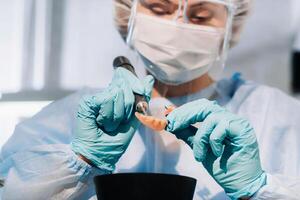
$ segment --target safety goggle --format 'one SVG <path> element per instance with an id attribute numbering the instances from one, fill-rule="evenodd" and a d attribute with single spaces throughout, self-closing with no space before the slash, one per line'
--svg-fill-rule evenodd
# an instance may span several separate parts
<path id="1" fill-rule="evenodd" d="M 163 19 L 170 20 L 180 23 L 187 23 L 197 25 L 202 25 L 216 27 L 225 27 L 229 17 L 232 14 L 233 6 L 230 1 L 220 0 L 137 0 L 135 4 L 135 12 Z"/>

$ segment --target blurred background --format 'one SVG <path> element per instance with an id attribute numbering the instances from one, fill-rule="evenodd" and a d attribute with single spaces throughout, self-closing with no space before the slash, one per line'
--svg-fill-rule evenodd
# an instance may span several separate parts
<path id="1" fill-rule="evenodd" d="M 113 0 L 0 0 L 0 148 L 13 131 L 15 124 L 33 115 L 52 101 L 63 97 L 83 87 L 106 87 L 112 76 L 112 61 L 115 56 L 120 55 L 129 56 L 132 60 L 136 60 L 135 55 L 130 53 L 114 28 L 113 19 Z M 296 97 L 300 89 L 300 72 L 299 68 L 300 36 L 300 0 L 255 0 L 253 6 L 253 10 L 242 35 L 240 44 L 235 47 L 230 53 L 224 76 L 229 77 L 235 72 L 241 72 L 245 78 L 275 87 Z M 143 73 L 141 67 L 139 73 Z"/>

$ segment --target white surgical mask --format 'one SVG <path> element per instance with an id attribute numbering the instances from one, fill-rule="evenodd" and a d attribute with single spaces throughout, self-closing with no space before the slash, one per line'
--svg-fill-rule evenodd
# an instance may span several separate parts
<path id="1" fill-rule="evenodd" d="M 172 21 L 146 15 L 141 13 L 136 13 L 134 20 L 134 25 L 130 38 L 132 45 L 140 55 L 146 65 L 147 70 L 155 76 L 159 80 L 167 84 L 176 85 L 187 82 L 199 77 L 208 72 L 215 62 L 219 60 L 224 37 L 225 29 L 206 26 L 197 26 L 189 24 L 179 23 Z"/>

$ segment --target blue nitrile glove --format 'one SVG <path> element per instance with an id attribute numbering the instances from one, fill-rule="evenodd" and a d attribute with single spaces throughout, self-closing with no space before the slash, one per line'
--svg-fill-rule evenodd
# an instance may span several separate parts
<path id="1" fill-rule="evenodd" d="M 210 174 L 225 191 L 231 199 L 237 199 L 241 197 L 250 197 L 262 187 L 266 182 L 266 175 L 261 166 L 258 146 L 254 130 L 247 120 L 233 114 L 221 107 L 215 102 L 209 101 L 205 99 L 201 99 L 186 104 L 176 109 L 167 116 L 169 123 L 167 127 L 167 131 L 174 133 L 179 139 L 183 139 L 186 143 L 190 145 L 193 150 L 194 155 L 197 161 L 201 162 Z M 188 126 L 197 122 L 203 122 L 195 135 Z"/>
<path id="2" fill-rule="evenodd" d="M 74 152 L 85 158 L 94 165 L 99 168 L 110 171 L 113 171 L 116 163 L 125 151 L 127 148 L 139 124 L 133 113 L 135 98 L 133 92 L 143 95 L 148 102 L 151 96 L 154 80 L 152 76 L 147 76 L 143 82 L 141 81 L 130 72 L 122 68 L 117 68 L 115 71 L 112 82 L 109 87 L 99 94 L 92 96 L 83 98 L 79 106 L 77 114 L 77 124 L 72 141 L 71 145 Z"/>

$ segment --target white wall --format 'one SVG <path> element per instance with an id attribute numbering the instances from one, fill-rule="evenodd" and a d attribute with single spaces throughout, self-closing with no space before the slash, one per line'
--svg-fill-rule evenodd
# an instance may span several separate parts
<path id="1" fill-rule="evenodd" d="M 286 92 L 290 92 L 290 57 L 295 37 L 296 32 L 300 32 L 299 19 L 300 14 L 299 9 L 300 8 L 298 0 L 256 0 L 254 3 L 253 12 L 249 19 L 242 36 L 240 44 L 230 52 L 229 60 L 225 74 L 228 76 L 236 71 L 241 71 L 245 78 L 249 79 L 281 89 Z"/>
<path id="2" fill-rule="evenodd" d="M 111 80 L 113 70 L 112 69 L 112 63 L 115 56 L 122 55 L 129 55 L 128 50 L 121 38 L 115 29 L 112 14 L 112 1 L 89 0 L 88 2 L 79 0 L 66 0 L 66 9 L 64 25 L 65 29 L 64 33 L 63 48 L 63 53 L 61 71 L 62 87 L 70 89 L 84 86 L 103 87 L 107 85 Z"/>
<path id="3" fill-rule="evenodd" d="M 15 125 L 23 120 L 32 116 L 40 110 L 45 106 L 49 104 L 51 102 L 46 101 L 40 102 L 24 102 L 20 101 L 22 102 L 0 102 L 0 150 L 2 146 L 5 142 L 6 142 L 13 132 Z"/>
<path id="4" fill-rule="evenodd" d="M 0 92 L 11 91 L 17 91 L 21 86 L 21 64 L 22 56 L 23 22 L 22 18 L 23 14 L 23 5 L 22 1 L 18 0 L 0 0 Z"/>

